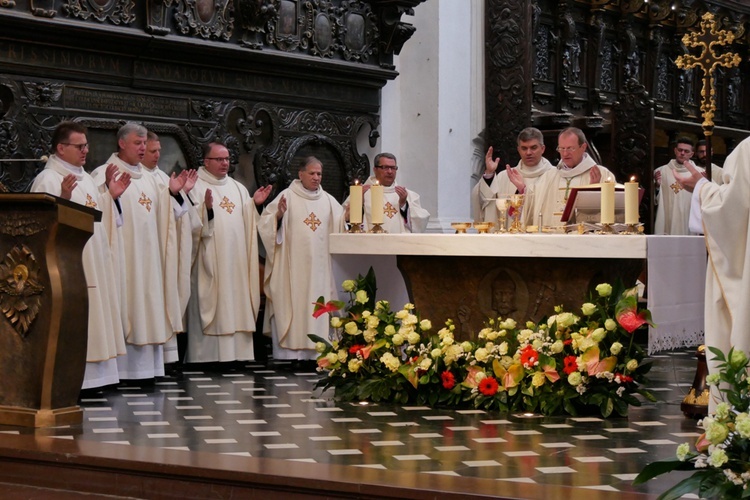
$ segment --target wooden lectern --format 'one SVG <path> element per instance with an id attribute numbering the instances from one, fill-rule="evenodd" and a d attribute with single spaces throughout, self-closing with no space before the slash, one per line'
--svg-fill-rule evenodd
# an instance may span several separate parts
<path id="1" fill-rule="evenodd" d="M 95 222 L 101 219 L 101 212 L 46 194 L 0 194 L 0 424 L 31 427 L 42 427 L 82 423 L 82 411 L 76 404 L 83 380 L 86 360 L 88 315 L 88 297 L 82 262 L 83 247 L 93 232 Z"/>

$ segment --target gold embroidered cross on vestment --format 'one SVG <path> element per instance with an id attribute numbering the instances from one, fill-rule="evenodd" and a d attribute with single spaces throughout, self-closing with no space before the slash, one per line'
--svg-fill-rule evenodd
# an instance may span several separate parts
<path id="1" fill-rule="evenodd" d="M 670 187 L 674 192 L 676 194 L 680 192 L 683 189 L 681 185 L 676 182 L 672 184 L 671 183 Z"/>
<path id="2" fill-rule="evenodd" d="M 318 219 L 314 212 L 311 212 L 311 213 L 303 222 L 310 227 L 312 231 L 316 231 L 318 227 L 322 224 L 322 220 Z"/>
<path id="3" fill-rule="evenodd" d="M 152 201 L 142 192 L 141 196 L 138 202 L 140 204 L 146 208 L 149 213 L 151 211 L 151 207 Z"/>
<path id="4" fill-rule="evenodd" d="M 391 220 L 394 216 L 394 215 L 398 213 L 398 210 L 389 202 L 388 201 L 384 207 L 384 214 L 388 216 Z"/>
<path id="5" fill-rule="evenodd" d="M 234 207 L 235 209 L 235 204 L 231 202 L 228 198 L 228 197 L 224 196 L 219 206 L 229 213 L 230 214 L 232 214 Z"/>
<path id="6" fill-rule="evenodd" d="M 95 208 L 97 208 L 97 204 L 95 200 L 92 198 L 90 194 L 87 194 L 86 197 L 87 198 L 85 204 L 86 207 Z"/>

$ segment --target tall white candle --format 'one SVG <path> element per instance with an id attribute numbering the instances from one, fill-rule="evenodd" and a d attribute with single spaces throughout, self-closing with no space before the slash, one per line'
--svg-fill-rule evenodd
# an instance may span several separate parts
<path id="1" fill-rule="evenodd" d="M 372 185 L 370 189 L 371 195 L 371 220 L 372 224 L 382 224 L 384 221 L 384 191 L 383 186 L 376 182 L 376 184 Z"/>
<path id="2" fill-rule="evenodd" d="M 350 214 L 349 212 L 350 218 L 349 220 L 351 224 L 362 224 L 362 210 L 363 188 L 357 179 L 354 185 L 350 186 L 349 206 Z"/>
<path id="3" fill-rule="evenodd" d="M 625 183 L 625 223 L 628 224 L 634 225 L 639 223 L 639 187 L 633 176 L 629 182 Z"/>
<path id="4" fill-rule="evenodd" d="M 614 182 L 605 182 L 601 184 L 601 224 L 613 224 L 615 221 L 615 206 L 614 202 L 615 186 Z"/>

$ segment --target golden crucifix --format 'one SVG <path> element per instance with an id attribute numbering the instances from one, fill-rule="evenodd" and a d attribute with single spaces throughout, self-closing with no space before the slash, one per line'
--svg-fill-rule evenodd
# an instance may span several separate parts
<path id="1" fill-rule="evenodd" d="M 703 127 L 712 129 L 714 125 L 713 118 L 716 110 L 715 95 L 714 73 L 718 66 L 729 68 L 738 66 L 741 60 L 740 56 L 735 53 L 726 53 L 719 55 L 714 49 L 731 44 L 735 38 L 734 32 L 724 30 L 718 30 L 713 14 L 707 12 L 703 15 L 700 25 L 700 31 L 685 34 L 682 39 L 683 44 L 689 48 L 699 48 L 701 53 L 697 56 L 686 54 L 678 57 L 675 62 L 678 67 L 682 69 L 700 68 L 703 72 L 703 84 L 701 92 L 702 101 L 701 110 L 704 119 Z"/>
<path id="2" fill-rule="evenodd" d="M 685 34 L 681 40 L 686 47 L 700 49 L 700 54 L 696 56 L 689 54 L 679 56 L 675 61 L 677 66 L 682 69 L 700 68 L 703 73 L 703 83 L 701 93 L 701 111 L 703 118 L 703 125 L 704 135 L 707 140 L 707 152 L 706 165 L 707 177 L 711 180 L 711 136 L 713 132 L 714 124 L 713 120 L 716 110 L 714 74 L 718 66 L 729 68 L 738 66 L 741 60 L 740 56 L 735 53 L 725 53 L 720 55 L 716 53 L 716 48 L 730 45 L 736 37 L 733 32 L 726 30 L 718 30 L 713 14 L 706 12 L 702 17 L 700 24 L 700 30 Z"/>

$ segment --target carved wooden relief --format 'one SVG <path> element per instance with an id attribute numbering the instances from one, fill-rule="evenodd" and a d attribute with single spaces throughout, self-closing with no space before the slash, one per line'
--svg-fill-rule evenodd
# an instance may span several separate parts
<path id="1" fill-rule="evenodd" d="M 41 293 L 45 289 L 40 279 L 40 267 L 32 251 L 25 245 L 16 245 L 4 258 L 0 264 L 0 309 L 13 327 L 22 337 L 26 335 L 31 325 L 36 318 L 41 305 Z"/>
<path id="2" fill-rule="evenodd" d="M 121 24 L 126 25 L 132 23 L 135 19 L 135 15 L 134 11 L 135 5 L 135 0 L 64 0 L 63 7 L 63 12 L 68 16 L 84 20 L 93 19 L 100 22 L 110 22 L 117 25 Z"/>
<path id="3" fill-rule="evenodd" d="M 214 38 L 228 41 L 231 37 L 234 25 L 233 15 L 234 9 L 232 0 L 182 0 L 177 3 L 177 9 L 175 13 L 175 20 L 178 30 L 184 34 L 193 34 L 205 39 Z"/>
<path id="4" fill-rule="evenodd" d="M 343 11 L 339 33 L 339 42 L 345 60 L 367 61 L 372 54 L 377 50 L 378 33 L 377 18 L 368 3 L 358 0 L 341 2 Z"/>

